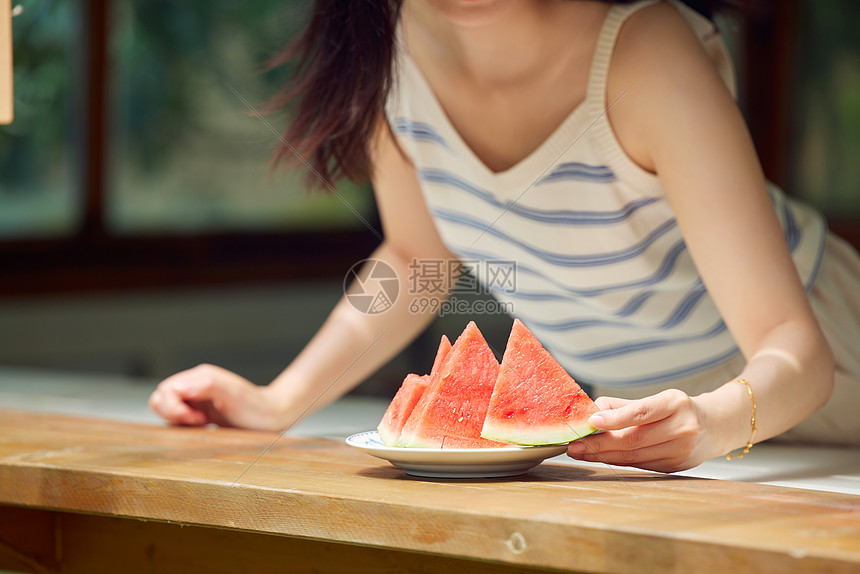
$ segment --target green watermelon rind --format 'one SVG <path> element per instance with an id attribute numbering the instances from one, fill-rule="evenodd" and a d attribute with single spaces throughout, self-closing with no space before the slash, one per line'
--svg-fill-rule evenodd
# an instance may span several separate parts
<path id="1" fill-rule="evenodd" d="M 400 434 L 395 434 L 389 431 L 384 425 L 380 424 L 377 428 L 377 432 L 379 433 L 380 439 L 385 445 L 390 447 L 395 446 L 399 446 L 400 438 Z"/>
<path id="2" fill-rule="evenodd" d="M 394 433 L 389 432 L 388 428 L 381 423 L 377 428 L 377 432 L 379 433 L 380 439 L 386 446 L 390 446 L 397 443 Z"/>
<path id="3" fill-rule="evenodd" d="M 422 442 L 420 438 L 412 436 L 407 439 L 402 438 L 398 440 L 396 445 L 397 447 L 409 449 L 414 448 L 422 448 L 439 449 L 444 448 L 439 444 L 444 441 L 440 438 L 439 440 L 431 442 Z M 498 446 L 488 446 L 460 447 L 449 447 L 449 450 L 474 449 L 493 449 L 504 448 L 504 445 Z M 511 446 L 519 446 L 511 443 Z M 506 441 L 497 441 L 501 443 Z"/>
<path id="4" fill-rule="evenodd" d="M 420 436 L 413 433 L 402 433 L 396 442 L 396 446 L 402 448 L 441 448 L 441 444 L 444 438 L 440 437 L 432 436 L 424 440 Z"/>
<path id="5" fill-rule="evenodd" d="M 396 446 L 400 448 L 439 448 L 437 444 L 423 443 L 412 438 L 405 442 L 402 438 L 396 442 Z"/>
<path id="6" fill-rule="evenodd" d="M 481 434 L 482 438 L 523 446 L 537 446 L 566 444 L 599 431 L 590 425 L 586 424 L 563 426 L 555 425 L 542 428 L 529 427 L 526 432 L 521 429 L 506 425 L 494 425 L 489 421 L 485 421 Z M 522 439 L 525 435 L 529 439 Z"/>

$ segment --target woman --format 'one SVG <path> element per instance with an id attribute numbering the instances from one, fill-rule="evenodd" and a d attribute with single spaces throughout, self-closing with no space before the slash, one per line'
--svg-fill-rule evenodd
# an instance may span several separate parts
<path id="1" fill-rule="evenodd" d="M 860 427 L 847 408 L 860 398 L 860 302 L 860 264 L 856 253 L 826 231 L 818 215 L 791 201 L 765 181 L 737 105 L 726 52 L 710 21 L 680 2 L 614 3 L 560 0 L 410 0 L 375 3 L 318 1 L 307 34 L 284 60 L 303 56 L 296 78 L 277 101 L 297 103 L 296 117 L 286 135 L 325 180 L 371 174 L 386 240 L 370 257 L 386 262 L 404 279 L 413 260 L 517 261 L 517 290 L 497 295 L 514 301 L 516 313 L 568 369 L 602 395 L 590 423 L 606 432 L 571 444 L 570 456 L 669 472 L 687 468 L 751 443 L 780 435 L 819 441 L 860 442 Z M 433 314 L 409 312 L 416 294 L 406 293 L 384 314 L 364 315 L 342 300 L 300 356 L 269 387 L 256 387 L 232 372 L 206 365 L 167 378 L 150 399 L 152 408 L 171 422 L 281 429 L 353 387 L 396 353 L 428 324 Z M 708 15 L 720 2 L 696 2 Z"/>

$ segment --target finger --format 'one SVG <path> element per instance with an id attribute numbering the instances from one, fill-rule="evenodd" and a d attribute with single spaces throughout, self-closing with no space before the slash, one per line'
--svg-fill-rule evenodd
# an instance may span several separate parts
<path id="1" fill-rule="evenodd" d="M 683 448 L 675 441 L 669 441 L 655 445 L 635 450 L 620 450 L 596 452 L 590 450 L 570 456 L 575 459 L 590 462 L 600 462 L 613 465 L 642 467 L 655 462 L 676 459 L 683 454 Z"/>
<path id="2" fill-rule="evenodd" d="M 624 428 L 652 423 L 662 420 L 678 410 L 682 401 L 689 400 L 688 396 L 680 390 L 671 389 L 643 399 L 631 401 L 616 409 L 599 411 L 590 417 L 589 424 L 600 430 L 619 430 Z"/>
<path id="3" fill-rule="evenodd" d="M 572 442 L 570 446 L 570 452 L 603 451 L 626 450 L 640 449 L 662 443 L 668 440 L 679 440 L 685 443 L 693 442 L 702 430 L 701 425 L 697 424 L 697 420 L 674 414 L 657 422 L 589 435 L 581 440 Z"/>
<path id="4" fill-rule="evenodd" d="M 182 373 L 170 382 L 171 386 L 181 399 L 188 402 L 195 401 L 211 401 L 216 409 L 220 409 L 225 400 L 231 389 L 228 379 L 224 376 L 225 370 L 211 365 L 198 365 L 198 366 Z"/>
<path id="5" fill-rule="evenodd" d="M 605 410 L 616 409 L 626 405 L 633 401 L 632 400 L 606 396 L 601 396 L 594 400 L 597 407 L 601 410 Z"/>
<path id="6" fill-rule="evenodd" d="M 675 473 L 693 468 L 702 462 L 702 461 L 697 462 L 686 459 L 680 459 L 677 457 L 667 459 L 647 462 L 647 464 L 640 467 L 649 470 L 665 473 Z"/>
<path id="7" fill-rule="evenodd" d="M 167 390 L 163 390 L 160 394 L 158 403 L 159 407 L 158 413 L 172 424 L 197 426 L 206 424 L 207 416 L 184 401 L 174 392 Z"/>
<path id="8" fill-rule="evenodd" d="M 674 437 L 675 433 L 673 428 L 664 421 L 647 425 L 631 427 L 620 430 L 595 434 L 573 442 L 569 446 L 568 450 L 569 454 L 593 452 L 597 453 L 621 450 L 634 450 L 644 448 L 665 442 L 670 437 Z"/>
<path id="9" fill-rule="evenodd" d="M 645 460 L 627 463 L 612 459 L 596 459 L 592 460 L 578 459 L 588 462 L 597 462 L 619 466 L 625 466 L 638 468 L 646 470 L 664 473 L 674 473 L 692 468 L 697 465 L 677 455 L 667 458 L 652 460 Z"/>
<path id="10" fill-rule="evenodd" d="M 151 410 L 158 415 L 163 417 L 163 408 L 162 404 L 164 391 L 160 385 L 156 390 L 152 392 L 148 400 L 148 405 Z"/>
<path id="11" fill-rule="evenodd" d="M 190 401 L 189 404 L 192 408 L 201 412 L 206 418 L 207 423 L 211 423 L 220 426 L 233 426 L 225 415 L 224 416 L 222 405 L 218 404 L 214 404 L 212 400 L 205 400 L 201 401 Z"/>

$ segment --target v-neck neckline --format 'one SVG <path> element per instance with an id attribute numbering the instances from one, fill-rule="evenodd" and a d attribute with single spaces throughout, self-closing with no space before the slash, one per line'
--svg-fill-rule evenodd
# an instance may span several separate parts
<path id="1" fill-rule="evenodd" d="M 590 101 L 596 91 L 592 89 L 595 73 L 595 65 L 601 43 L 606 33 L 607 23 L 615 6 L 610 6 L 605 16 L 595 42 L 590 60 L 586 83 L 585 96 L 541 143 L 525 156 L 506 169 L 494 172 L 477 154 L 454 125 L 423 72 L 405 49 L 402 34 L 402 25 L 398 27 L 399 56 L 403 61 L 408 72 L 412 74 L 420 88 L 425 91 L 433 113 L 438 119 L 437 130 L 441 132 L 445 141 L 465 157 L 468 162 L 475 167 L 482 180 L 492 185 L 496 191 L 532 185 L 558 162 L 570 148 L 574 146 L 587 131 L 589 126 L 583 119 L 589 113 Z"/>

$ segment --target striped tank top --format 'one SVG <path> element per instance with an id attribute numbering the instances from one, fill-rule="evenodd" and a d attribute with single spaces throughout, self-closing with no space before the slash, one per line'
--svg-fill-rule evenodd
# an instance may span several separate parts
<path id="1" fill-rule="evenodd" d="M 520 318 L 577 380 L 604 388 L 652 385 L 680 379 L 719 365 L 740 352 L 698 274 L 658 179 L 628 158 L 616 139 L 606 115 L 606 88 L 609 63 L 620 27 L 632 13 L 654 1 L 611 6 L 600 33 L 590 69 L 586 98 L 531 155 L 508 170 L 496 174 L 488 169 L 456 132 L 417 66 L 402 49 L 397 54 L 395 82 L 386 107 L 386 115 L 399 144 L 414 163 L 426 203 L 445 245 L 461 259 L 479 281 Z M 800 275 L 808 290 L 814 280 L 824 247 L 826 232 L 822 218 L 809 208 L 788 198 L 772 185 L 769 192 Z M 734 75 L 724 44 L 710 21 L 679 2 L 673 2 L 698 36 L 734 95 Z M 501 284 L 487 272 L 495 265 L 510 264 L 514 275 Z"/>

